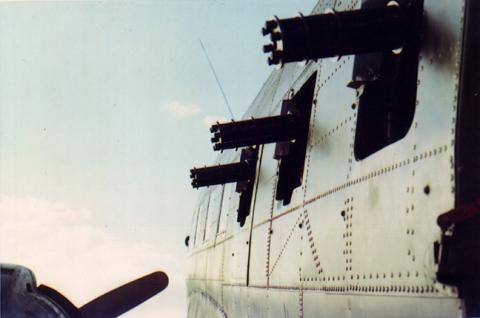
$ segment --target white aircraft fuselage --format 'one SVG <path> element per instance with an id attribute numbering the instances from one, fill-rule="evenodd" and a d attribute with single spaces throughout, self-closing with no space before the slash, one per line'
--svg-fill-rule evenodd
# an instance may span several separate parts
<path id="1" fill-rule="evenodd" d="M 385 66 L 378 66 L 382 58 L 381 51 L 370 60 L 361 54 L 349 54 L 331 58 L 306 59 L 305 63 L 287 63 L 274 70 L 243 117 L 247 120 L 286 114 L 284 105 L 289 101 L 309 111 L 304 156 L 293 161 L 302 165 L 296 170 L 281 170 L 287 159 L 278 153 L 281 145 L 277 142 L 254 145 L 258 158 L 254 163 L 253 177 L 248 178 L 252 191 L 243 211 L 243 222 L 239 221 L 240 194 L 234 181 L 201 189 L 198 206 L 192 217 L 188 253 L 188 317 L 456 317 L 477 315 L 479 305 L 479 280 L 480 228 L 475 205 L 480 196 L 480 124 L 480 35 L 480 6 L 477 0 L 412 0 L 421 6 L 422 18 L 418 33 L 419 48 L 410 58 L 404 57 L 407 48 L 393 51 L 392 59 L 407 59 Z M 310 15 L 323 14 L 328 8 L 340 12 L 362 10 L 362 0 L 320 0 Z M 216 164 L 239 163 L 242 148 L 226 150 L 219 155 Z M 297 179 L 301 180 L 299 186 L 288 186 Z M 301 137 L 295 137 L 289 144 L 298 143 Z"/>

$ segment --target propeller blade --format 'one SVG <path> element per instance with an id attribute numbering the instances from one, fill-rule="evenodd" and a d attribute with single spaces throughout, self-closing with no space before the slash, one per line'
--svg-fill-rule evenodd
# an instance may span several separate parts
<path id="1" fill-rule="evenodd" d="M 158 271 L 145 276 L 119 287 L 91 301 L 80 308 L 80 310 L 82 317 L 95 318 L 114 318 L 126 312 L 147 300 L 161 291 L 168 286 L 168 277 L 165 273 Z"/>

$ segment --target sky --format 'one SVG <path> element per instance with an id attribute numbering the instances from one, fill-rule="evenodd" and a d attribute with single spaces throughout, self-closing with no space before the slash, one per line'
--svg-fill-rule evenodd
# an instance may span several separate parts
<path id="1" fill-rule="evenodd" d="M 189 168 L 213 162 L 217 154 L 212 150 L 208 128 L 213 121 L 231 118 L 200 44 L 202 40 L 219 78 L 235 117 L 240 118 L 254 98 L 271 71 L 260 48 L 268 41 L 259 33 L 265 20 L 272 16 L 287 17 L 311 11 L 316 1 L 206 1 L 22 1 L 0 2 L 0 262 L 22 264 L 34 270 L 38 282 L 54 287 L 79 306 L 112 288 L 156 270 L 166 271 L 171 282 L 165 291 L 123 316 L 128 317 L 185 317 L 187 309 L 185 279 L 187 269 L 184 239 L 188 234 L 198 192 L 190 187 Z"/>

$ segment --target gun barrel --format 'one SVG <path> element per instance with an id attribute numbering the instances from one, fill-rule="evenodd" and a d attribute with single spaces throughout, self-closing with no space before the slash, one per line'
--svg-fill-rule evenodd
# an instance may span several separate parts
<path id="1" fill-rule="evenodd" d="M 190 170 L 191 174 L 190 176 L 192 179 L 192 186 L 195 188 L 214 185 L 248 180 L 251 176 L 251 172 L 252 170 L 248 161 L 241 161 L 243 162 L 200 168 L 195 168 Z"/>
<path id="2" fill-rule="evenodd" d="M 375 8 L 368 8 L 354 11 L 334 12 L 316 15 L 302 16 L 285 19 L 277 19 L 275 24 L 268 20 L 263 30 L 266 35 L 270 35 L 271 43 L 267 45 L 265 51 L 270 54 L 268 60 L 270 64 L 276 64 L 338 56 L 371 52 L 377 52 L 401 48 L 411 33 L 413 24 L 411 20 L 416 12 L 397 5 L 390 5 L 385 7 Z"/>
<path id="3" fill-rule="evenodd" d="M 254 119 L 218 124 L 212 126 L 211 130 L 214 134 L 212 141 L 214 144 L 214 150 L 222 150 L 269 143 L 291 140 L 296 138 L 299 130 L 300 122 L 297 116 L 291 114 L 283 115 Z"/>

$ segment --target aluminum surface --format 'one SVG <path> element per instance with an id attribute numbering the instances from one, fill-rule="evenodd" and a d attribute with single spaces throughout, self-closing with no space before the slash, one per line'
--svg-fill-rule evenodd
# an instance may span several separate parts
<path id="1" fill-rule="evenodd" d="M 454 207 L 455 199 L 454 156 L 456 113 L 463 28 L 463 1 L 439 0 L 424 0 L 425 21 L 419 65 L 416 111 L 410 130 L 405 137 L 360 161 L 355 160 L 353 152 L 358 101 L 357 91 L 346 86 L 351 79 L 354 56 L 308 62 L 303 68 L 296 63 L 273 72 L 243 118 L 279 114 L 282 99 L 287 97 L 290 90 L 297 91 L 315 71 L 317 76 L 308 147 L 302 186 L 294 190 L 292 201 L 287 207 L 274 200 L 278 165 L 273 158 L 274 145 L 261 146 L 256 185 L 250 213 L 243 228 L 235 221 L 238 198 L 232 185 L 212 187 L 204 191 L 199 203 L 197 230 L 196 242 L 189 247 L 189 317 L 403 317 L 459 317 L 462 313 L 462 306 L 455 289 L 436 282 L 433 244 L 440 239 L 440 230 L 436 224 L 436 217 Z M 360 1 L 327 1 L 319 1 L 313 12 L 320 13 L 337 4 L 336 10 L 350 10 L 360 8 Z M 217 162 L 234 162 L 239 153 L 225 151 Z M 208 200 L 216 212 L 204 211 Z M 209 229 L 204 240 L 201 228 Z"/>

